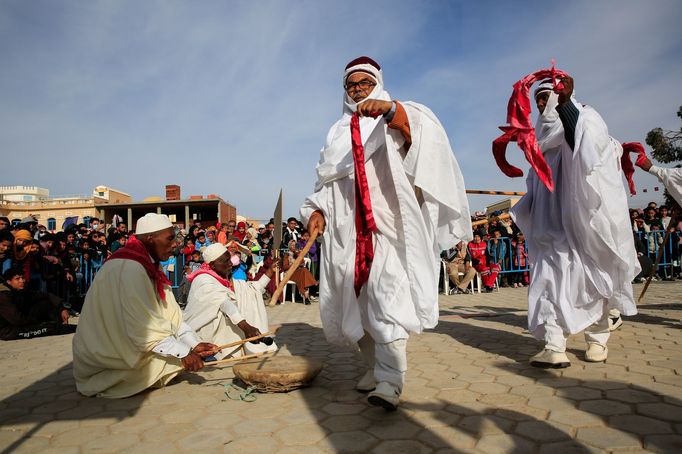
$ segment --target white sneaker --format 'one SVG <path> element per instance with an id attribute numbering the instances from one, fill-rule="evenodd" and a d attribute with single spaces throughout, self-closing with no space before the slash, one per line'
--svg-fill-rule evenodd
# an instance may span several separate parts
<path id="1" fill-rule="evenodd" d="M 379 382 L 376 387 L 376 389 L 369 394 L 368 401 L 371 405 L 383 407 L 386 411 L 395 411 L 399 403 L 400 392 L 399 388 L 387 382 Z"/>
<path id="2" fill-rule="evenodd" d="M 356 385 L 356 390 L 360 392 L 365 393 L 372 391 L 376 388 L 376 381 L 374 377 L 374 369 L 369 369 L 359 381 Z"/>
<path id="3" fill-rule="evenodd" d="M 605 362 L 607 358 L 608 352 L 607 346 L 601 344 L 595 343 L 588 343 L 588 348 L 585 354 L 585 360 L 589 362 Z"/>
<path id="4" fill-rule="evenodd" d="M 529 359 L 531 366 L 541 368 L 566 368 L 570 366 L 570 362 L 567 356 L 564 352 L 558 352 L 548 349 L 544 349 Z"/>
<path id="5" fill-rule="evenodd" d="M 615 317 L 610 316 L 608 321 L 609 325 L 609 331 L 613 331 L 617 329 L 621 326 L 623 322 L 621 316 L 619 315 Z"/>

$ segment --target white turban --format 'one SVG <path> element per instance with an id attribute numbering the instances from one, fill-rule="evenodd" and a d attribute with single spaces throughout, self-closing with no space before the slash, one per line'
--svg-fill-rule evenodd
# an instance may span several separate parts
<path id="1" fill-rule="evenodd" d="M 538 95 L 541 93 L 548 91 L 553 91 L 554 87 L 553 81 L 550 79 L 544 79 L 536 89 L 534 92 L 534 98 L 537 99 Z"/>
<path id="2" fill-rule="evenodd" d="M 389 101 L 391 100 L 390 95 L 384 90 L 383 83 L 383 73 L 378 64 L 368 57 L 359 57 L 349 63 L 345 69 L 343 77 L 343 84 L 345 87 L 346 79 L 353 73 L 358 72 L 362 72 L 371 76 L 376 80 L 377 84 L 365 99 L 379 99 Z M 348 95 L 344 90 L 344 113 L 352 114 L 357 109 L 357 104 Z"/>
<path id="3" fill-rule="evenodd" d="M 141 218 L 137 222 L 135 233 L 138 234 L 145 234 L 157 232 L 174 226 L 166 215 L 154 213 L 148 213 Z"/>
<path id="4" fill-rule="evenodd" d="M 204 263 L 208 264 L 214 261 L 220 257 L 227 252 L 227 248 L 223 245 L 219 243 L 215 243 L 205 248 L 202 254 Z"/>

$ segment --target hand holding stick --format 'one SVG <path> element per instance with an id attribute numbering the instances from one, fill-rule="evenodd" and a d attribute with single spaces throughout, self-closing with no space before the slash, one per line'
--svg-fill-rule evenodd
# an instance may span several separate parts
<path id="1" fill-rule="evenodd" d="M 240 361 L 260 357 L 269 354 L 273 352 L 264 352 L 250 355 L 246 355 L 237 357 L 232 357 L 220 360 L 204 362 L 204 366 L 214 366 L 227 363 Z"/>
<path id="2" fill-rule="evenodd" d="M 214 354 L 224 349 L 244 344 L 252 341 L 261 339 L 275 334 L 280 327 L 280 324 L 271 328 L 269 332 L 241 340 L 222 345 L 218 345 L 214 352 Z"/>

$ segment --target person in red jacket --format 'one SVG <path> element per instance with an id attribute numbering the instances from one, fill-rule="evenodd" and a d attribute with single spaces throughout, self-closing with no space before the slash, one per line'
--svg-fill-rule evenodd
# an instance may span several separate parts
<path id="1" fill-rule="evenodd" d="M 488 293 L 492 291 L 498 274 L 500 269 L 498 265 L 489 266 L 486 253 L 487 245 L 485 241 L 482 241 L 480 233 L 476 232 L 474 235 L 473 241 L 468 244 L 469 253 L 471 257 L 473 266 L 481 275 L 482 282 L 484 287 L 484 291 Z"/>

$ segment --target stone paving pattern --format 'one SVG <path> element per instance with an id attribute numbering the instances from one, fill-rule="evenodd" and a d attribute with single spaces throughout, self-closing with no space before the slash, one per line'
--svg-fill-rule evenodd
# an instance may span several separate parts
<path id="1" fill-rule="evenodd" d="M 325 367 L 311 387 L 283 394 L 259 394 L 256 403 L 227 400 L 222 386 L 233 379 L 232 368 L 206 369 L 196 374 L 184 373 L 168 387 L 121 400 L 85 398 L 76 393 L 72 376 L 71 335 L 2 343 L 0 378 L 0 451 L 5 452 L 149 452 L 304 453 L 333 452 L 414 453 L 515 453 L 682 452 L 682 282 L 653 283 L 638 316 L 629 318 L 611 337 L 608 363 L 592 364 L 582 361 L 585 345 L 581 334 L 569 339 L 570 369 L 541 370 L 530 367 L 526 359 L 541 347 L 526 331 L 526 290 L 505 288 L 492 294 L 440 296 L 441 320 L 436 329 L 411 338 L 408 344 L 409 369 L 401 407 L 394 414 L 366 405 L 365 396 L 352 389 L 365 370 L 355 350 L 328 345 L 322 332 L 317 305 L 287 304 L 268 309 L 271 322 L 282 324 L 277 340 L 281 355 L 303 355 L 323 361 Z"/>

